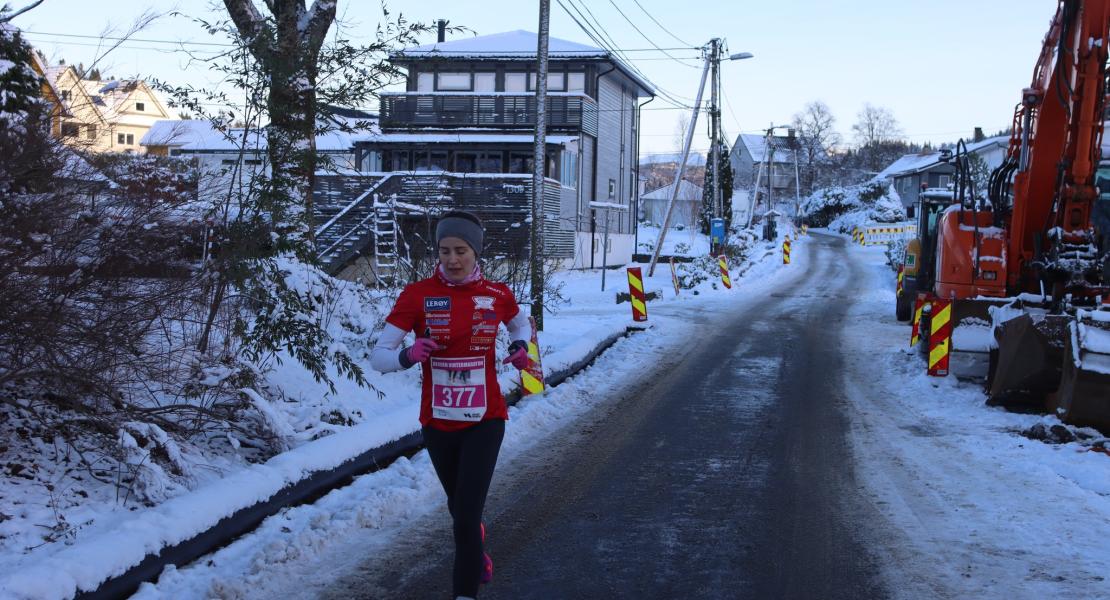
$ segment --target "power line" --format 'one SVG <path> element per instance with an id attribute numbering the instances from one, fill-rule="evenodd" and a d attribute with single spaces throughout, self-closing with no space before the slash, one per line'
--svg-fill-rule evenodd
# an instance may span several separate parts
<path id="1" fill-rule="evenodd" d="M 149 43 L 160 43 L 180 45 L 208 46 L 229 47 L 236 47 L 235 44 L 226 43 L 204 42 L 179 41 L 145 38 L 138 38 L 118 37 L 103 35 L 70 34 L 64 33 L 42 32 L 25 30 L 21 33 L 49 36 L 106 40 L 119 41 L 129 41 Z"/>
<path id="2" fill-rule="evenodd" d="M 672 103 L 690 105 L 693 103 L 693 99 L 685 97 L 665 89 L 653 82 L 651 82 L 663 95 L 673 101 Z M 593 19 L 593 22 L 596 27 L 595 31 L 601 32 L 604 28 L 599 21 L 590 10 L 586 2 L 581 2 L 582 6 Z M 634 68 L 639 75 L 650 82 L 650 79 L 640 70 L 631 64 L 633 59 L 624 54 L 624 59 L 629 63 L 631 68 Z M 611 37 L 607 37 L 612 47 L 617 47 L 616 43 Z M 574 6 L 574 0 L 566 0 L 573 6 Z"/>
<path id="3" fill-rule="evenodd" d="M 628 57 L 614 49 L 615 44 L 606 43 L 602 38 L 603 37 L 593 26 L 589 24 L 589 20 L 572 0 L 566 0 L 579 16 L 577 17 L 569 10 L 563 0 L 556 0 L 560 6 L 592 41 L 604 49 L 609 51 L 618 59 L 623 58 L 630 68 L 642 78 L 656 88 L 659 96 L 666 103 L 678 106 L 692 107 L 688 105 L 690 101 L 685 101 L 654 83 L 636 67 Z"/>
<path id="4" fill-rule="evenodd" d="M 653 46 L 657 48 L 664 53 L 667 57 L 671 58 L 676 62 L 681 65 L 697 69 L 700 68 L 698 65 L 692 64 L 678 59 L 661 48 L 649 37 L 643 32 L 639 28 L 620 8 L 615 2 L 614 0 L 609 0 L 610 3 L 624 19 L 631 26 L 646 40 Z"/>
<path id="5" fill-rule="evenodd" d="M 635 3 L 653 22 L 674 39 L 687 46 L 691 46 L 693 45 L 679 38 L 664 26 L 645 8 L 640 4 L 639 0 L 633 0 Z"/>

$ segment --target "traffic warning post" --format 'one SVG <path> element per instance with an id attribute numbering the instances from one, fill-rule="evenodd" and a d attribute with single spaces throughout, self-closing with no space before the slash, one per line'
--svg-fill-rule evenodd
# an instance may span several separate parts
<path id="1" fill-rule="evenodd" d="M 804 224 L 801 227 L 802 235 L 807 237 L 808 233 L 808 225 Z"/>
<path id="2" fill-rule="evenodd" d="M 641 271 L 641 267 L 628 267 L 627 271 L 632 311 L 632 317 L 635 322 L 647 321 L 646 299 Z"/>
<path id="3" fill-rule="evenodd" d="M 790 256 L 791 254 L 791 240 L 789 236 L 786 236 L 784 239 L 782 251 L 783 251 L 783 264 L 786 265 L 790 264 L 791 260 Z"/>
<path id="4" fill-rule="evenodd" d="M 545 390 L 545 384 L 538 346 L 537 327 L 534 319 L 530 317 L 531 331 L 531 336 L 528 346 L 528 352 L 529 362 L 527 367 L 521 371 L 522 396 L 528 396 L 541 393 Z"/>
<path id="5" fill-rule="evenodd" d="M 917 345 L 920 340 L 920 324 L 922 319 L 923 309 L 926 303 L 926 301 L 923 294 L 919 294 L 915 301 L 912 323 L 910 343 L 911 348 Z"/>
<path id="6" fill-rule="evenodd" d="M 900 265 L 898 269 L 897 276 L 896 293 L 896 297 L 900 297 L 903 295 L 904 287 L 904 266 Z"/>
<path id="7" fill-rule="evenodd" d="M 943 299 L 934 299 L 932 303 L 930 335 L 929 337 L 928 376 L 947 376 L 949 372 L 949 359 L 951 343 L 951 301 Z"/>
<path id="8" fill-rule="evenodd" d="M 680 295 L 680 286 L 675 263 L 674 257 L 670 257 L 670 266 L 672 277 L 672 281 L 676 296 Z"/>
<path id="9" fill-rule="evenodd" d="M 731 289 L 732 285 L 725 255 L 720 255 L 718 258 L 718 264 L 721 274 L 722 282 L 726 289 Z"/>

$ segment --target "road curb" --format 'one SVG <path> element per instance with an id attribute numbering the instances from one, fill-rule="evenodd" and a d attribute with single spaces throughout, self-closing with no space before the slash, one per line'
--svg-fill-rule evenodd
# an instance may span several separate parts
<path id="1" fill-rule="evenodd" d="M 399 458 L 412 456 L 424 448 L 421 432 L 417 430 L 381 446 L 365 452 L 331 469 L 313 472 L 303 479 L 282 489 L 268 499 L 242 509 L 220 520 L 213 526 L 191 538 L 174 545 L 162 548 L 157 554 L 149 554 L 138 564 L 119 575 L 105 580 L 95 591 L 85 592 L 79 591 L 75 597 L 79 600 L 104 600 L 130 597 L 144 582 L 154 582 L 167 565 L 183 566 L 219 549 L 257 528 L 265 519 L 276 514 L 285 508 L 313 502 L 330 492 L 350 484 L 354 478 L 386 468 Z M 605 338 L 581 359 L 567 367 L 557 370 L 546 378 L 548 387 L 555 387 L 587 368 L 605 351 L 621 339 L 647 328 L 639 327 L 628 327 Z M 509 406 L 517 404 L 522 396 L 518 387 L 504 396 Z"/>

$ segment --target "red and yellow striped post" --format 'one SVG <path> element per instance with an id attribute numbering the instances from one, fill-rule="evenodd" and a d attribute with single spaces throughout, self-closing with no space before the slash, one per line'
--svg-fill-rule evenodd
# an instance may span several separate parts
<path id="1" fill-rule="evenodd" d="M 904 265 L 900 265 L 898 269 L 897 276 L 896 293 L 896 297 L 901 297 L 903 293 L 904 289 Z"/>
<path id="2" fill-rule="evenodd" d="M 522 396 L 528 396 L 541 393 L 545 390 L 545 384 L 538 346 L 537 330 L 535 320 L 530 318 L 532 332 L 528 347 L 529 364 L 525 369 L 521 371 L 521 379 L 523 392 Z"/>
<path id="3" fill-rule="evenodd" d="M 932 301 L 931 324 L 929 342 L 928 369 L 928 376 L 947 376 L 949 372 L 949 358 L 951 342 L 951 300 L 936 299 Z"/>
<path id="4" fill-rule="evenodd" d="M 726 289 L 731 289 L 732 285 L 728 270 L 727 262 L 725 254 L 718 257 L 718 264 L 721 274 L 722 282 Z"/>
<path id="5" fill-rule="evenodd" d="M 646 300 L 643 285 L 643 280 L 640 267 L 628 267 L 627 271 L 632 310 L 633 320 L 637 322 L 647 321 Z"/>
<path id="6" fill-rule="evenodd" d="M 674 257 L 671 257 L 669 262 L 672 276 L 672 281 L 676 297 L 680 294 L 680 285 L 677 273 Z"/>
<path id="7" fill-rule="evenodd" d="M 923 294 L 919 294 L 915 300 L 914 312 L 913 313 L 910 344 L 911 348 L 917 345 L 920 340 L 920 326 L 925 300 Z"/>
<path id="8" fill-rule="evenodd" d="M 783 251 L 783 264 L 786 265 L 790 264 L 791 260 L 791 239 L 788 235 L 784 239 L 782 251 Z"/>

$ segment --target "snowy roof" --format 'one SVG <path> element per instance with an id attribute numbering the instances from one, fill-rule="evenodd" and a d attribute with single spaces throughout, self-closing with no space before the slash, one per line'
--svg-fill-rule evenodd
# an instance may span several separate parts
<path id="1" fill-rule="evenodd" d="M 739 134 L 733 151 L 742 146 L 748 150 L 752 157 L 753 162 L 759 163 L 766 161 L 767 151 L 766 136 L 761 134 Z M 772 138 L 776 143 L 781 140 L 781 144 L 776 144 L 776 147 L 785 147 L 787 138 L 780 136 L 776 136 Z M 790 159 L 776 162 L 793 162 L 793 156 L 785 153 L 784 158 Z"/>
<path id="2" fill-rule="evenodd" d="M 658 153 L 642 154 L 639 159 L 639 164 L 643 165 L 672 163 L 676 164 L 680 162 L 682 157 L 682 152 L 676 152 L 674 153 Z M 706 163 L 705 155 L 697 152 L 691 152 L 687 162 L 687 166 L 704 166 Z"/>
<path id="3" fill-rule="evenodd" d="M 524 58 L 535 57 L 537 51 L 538 41 L 536 33 L 524 30 L 517 30 L 423 45 L 404 49 L 393 55 L 402 58 L 423 58 L 439 56 L 478 58 L 500 58 L 505 57 Z M 609 57 L 608 52 L 603 49 L 554 37 L 549 37 L 549 57 Z"/>
<path id="4" fill-rule="evenodd" d="M 428 59 L 449 58 L 476 60 L 534 60 L 537 55 L 538 37 L 534 31 L 515 30 L 506 32 L 440 42 L 407 48 L 391 54 L 390 59 L 399 62 Z M 552 59 L 603 59 L 611 61 L 627 76 L 637 83 L 647 94 L 655 95 L 654 86 L 619 59 L 604 49 L 554 37 L 549 37 L 548 57 Z"/>
<path id="5" fill-rule="evenodd" d="M 266 148 L 265 130 L 233 128 L 221 132 L 208 120 L 157 120 L 139 143 L 144 146 L 169 146 L 186 152 L 219 151 L 238 151 L 242 145 L 248 150 L 262 150 Z M 337 130 L 333 130 L 316 136 L 316 151 L 346 151 L 352 148 L 358 134 Z M 349 127 L 356 127 L 356 120 L 332 118 L 337 122 L 346 121 Z M 377 129 L 372 125 L 372 131 Z M 243 144 L 246 136 L 247 143 Z"/>
<path id="6" fill-rule="evenodd" d="M 682 200 L 700 200 L 703 195 L 703 188 L 686 180 L 682 180 L 677 199 Z M 674 183 L 646 193 L 641 196 L 641 200 L 669 200 L 674 189 Z"/>
<path id="7" fill-rule="evenodd" d="M 904 155 L 878 173 L 871 181 L 877 181 L 907 174 L 917 173 L 935 166 L 941 162 L 941 151 L 926 153 L 917 153 Z M 969 153 L 976 153 L 997 146 L 1006 147 L 1009 141 L 1009 136 L 998 136 L 967 144 L 966 148 Z"/>
<path id="8" fill-rule="evenodd" d="M 351 137 L 354 142 L 387 143 L 528 143 L 534 143 L 534 136 L 530 134 L 503 134 L 469 133 L 379 133 L 373 132 L 369 134 L 362 134 Z M 578 140 L 577 136 L 557 136 L 549 135 L 545 138 L 547 144 L 565 144 Z"/>

